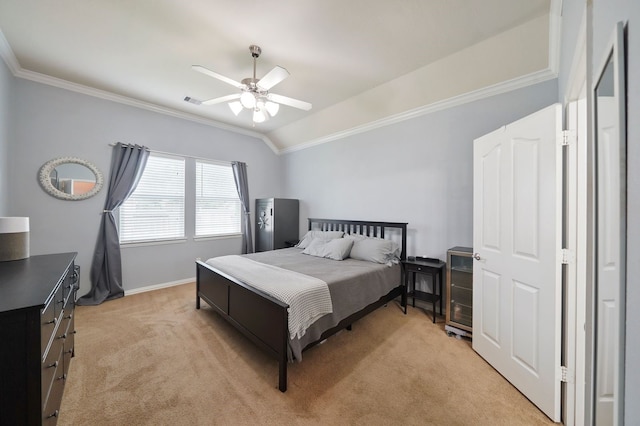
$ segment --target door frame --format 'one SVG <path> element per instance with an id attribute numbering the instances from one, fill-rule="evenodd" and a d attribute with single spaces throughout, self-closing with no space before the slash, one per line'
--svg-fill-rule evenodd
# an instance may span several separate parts
<path id="1" fill-rule="evenodd" d="M 573 144 L 569 145 L 567 152 L 568 160 L 565 188 L 567 201 L 564 224 L 565 247 L 572 254 L 565 272 L 564 289 L 563 352 L 564 364 L 570 372 L 568 382 L 563 385 L 562 418 L 564 424 L 569 426 L 588 424 L 590 405 L 588 387 L 591 380 L 587 372 L 591 354 L 591 350 L 587 343 L 587 330 L 588 294 L 592 286 L 592 235 L 589 231 L 593 228 L 593 194 L 588 191 L 593 181 L 592 156 L 589 140 L 590 129 L 589 122 L 590 110 L 587 75 L 587 9 L 585 4 L 583 11 L 568 79 L 563 99 L 566 120 L 564 128 L 576 136 Z"/>

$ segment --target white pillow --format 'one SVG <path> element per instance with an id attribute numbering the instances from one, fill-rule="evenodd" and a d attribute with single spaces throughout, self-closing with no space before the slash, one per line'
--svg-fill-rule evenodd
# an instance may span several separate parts
<path id="1" fill-rule="evenodd" d="M 305 249 L 308 246 L 312 239 L 317 238 L 325 240 L 328 240 L 340 238 L 345 234 L 341 231 L 308 231 L 298 244 L 297 243 L 296 247 Z"/>
<path id="2" fill-rule="evenodd" d="M 342 260 L 349 257 L 351 249 L 354 243 L 353 240 L 340 238 L 326 240 L 319 238 L 314 238 L 302 252 L 304 254 L 336 260 Z"/>
<path id="3" fill-rule="evenodd" d="M 355 241 L 351 250 L 350 257 L 354 259 L 367 261 L 384 264 L 398 263 L 400 258 L 401 250 L 400 246 L 395 241 L 371 237 L 354 234 L 355 235 L 347 235 L 343 238 Z"/>

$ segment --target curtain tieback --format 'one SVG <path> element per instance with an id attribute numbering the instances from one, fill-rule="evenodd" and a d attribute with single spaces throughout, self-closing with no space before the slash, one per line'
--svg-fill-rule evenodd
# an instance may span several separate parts
<path id="1" fill-rule="evenodd" d="M 103 213 L 111 213 L 114 211 L 112 210 L 105 210 L 107 209 L 103 210 Z"/>

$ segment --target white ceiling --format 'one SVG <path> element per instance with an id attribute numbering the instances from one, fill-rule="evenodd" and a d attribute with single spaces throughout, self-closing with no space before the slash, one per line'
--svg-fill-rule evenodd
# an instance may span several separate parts
<path id="1" fill-rule="evenodd" d="M 42 75 L 69 82 L 96 94 L 107 92 L 121 99 L 157 106 L 162 110 L 177 112 L 256 135 L 265 135 L 279 151 L 308 141 L 298 128 L 314 127 L 312 140 L 337 130 L 321 123 L 340 121 L 340 131 L 378 119 L 394 92 L 384 91 L 382 96 L 367 96 L 367 107 L 352 114 L 335 105 L 359 104 L 353 100 L 381 87 L 408 82 L 408 75 L 534 20 L 549 20 L 551 0 L 323 0 L 262 0 L 56 0 L 0 0 L 0 30 L 7 43 L 0 39 L 0 53 L 16 75 L 34 79 Z M 252 59 L 247 46 L 257 43 L 263 50 L 256 69 L 258 79 L 278 64 L 292 74 L 270 91 L 275 93 L 313 103 L 313 110 L 306 112 L 282 105 L 276 117 L 255 127 L 247 110 L 235 117 L 226 105 L 196 106 L 183 101 L 185 95 L 203 100 L 236 93 L 235 87 L 193 71 L 190 65 L 199 64 L 237 81 L 252 75 Z M 549 24 L 541 42 L 539 33 L 526 33 L 547 59 Z M 410 105 L 393 98 L 395 113 L 416 107 L 416 99 Z M 460 81 L 460 90 L 471 91 L 479 88 Z M 426 104 L 434 100 L 426 97 L 418 103 Z M 434 89 L 445 82 L 432 81 Z M 526 45 L 530 40 L 517 40 Z"/>

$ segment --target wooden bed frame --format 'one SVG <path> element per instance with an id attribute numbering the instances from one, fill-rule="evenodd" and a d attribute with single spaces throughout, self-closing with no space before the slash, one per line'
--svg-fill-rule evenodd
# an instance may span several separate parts
<path id="1" fill-rule="evenodd" d="M 237 329 L 279 362 L 279 390 L 285 392 L 287 388 L 287 371 L 288 319 L 287 304 L 228 275 L 201 261 L 196 261 L 197 279 L 196 309 L 200 309 L 200 299 L 205 301 Z M 342 231 L 348 234 L 356 234 L 384 238 L 386 229 L 399 229 L 402 235 L 401 252 L 401 259 L 406 259 L 407 223 L 322 219 L 308 218 L 308 230 Z M 307 349 L 346 327 L 351 330 L 351 324 L 379 307 L 400 296 L 402 306 L 406 307 L 407 297 L 403 278 L 399 277 L 399 285 L 377 301 L 344 319 L 334 327 L 322 333 L 321 338 L 303 348 Z"/>

